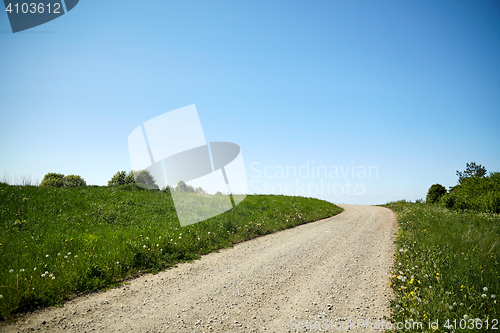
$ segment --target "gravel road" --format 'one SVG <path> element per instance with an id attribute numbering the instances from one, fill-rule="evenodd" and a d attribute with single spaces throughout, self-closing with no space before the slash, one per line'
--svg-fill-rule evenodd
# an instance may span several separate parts
<path id="1" fill-rule="evenodd" d="M 395 216 L 389 209 L 370 206 L 340 205 L 346 210 L 337 216 L 257 238 L 205 256 L 191 263 L 185 263 L 155 275 L 144 275 L 119 288 L 76 298 L 66 303 L 60 308 L 47 308 L 26 316 L 19 323 L 0 326 L 0 331 L 11 332 L 43 331 L 48 332 L 298 332 L 299 326 L 311 325 L 307 332 L 320 331 L 319 323 L 325 331 L 347 331 L 351 319 L 351 331 L 356 331 L 353 327 L 357 320 L 371 321 L 374 327 L 390 314 L 387 307 L 391 294 L 388 285 L 392 260 L 394 234 L 397 227 Z M 364 327 L 358 331 L 382 331 Z"/>

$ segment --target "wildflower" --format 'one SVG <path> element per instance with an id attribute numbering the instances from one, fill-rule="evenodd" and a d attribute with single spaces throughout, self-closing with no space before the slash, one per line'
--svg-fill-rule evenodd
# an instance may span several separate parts
<path id="1" fill-rule="evenodd" d="M 488 296 L 486 294 L 482 294 L 481 296 L 482 298 L 486 298 Z"/>
<path id="2" fill-rule="evenodd" d="M 160 246 L 160 244 L 156 244 L 156 246 Z"/>
<path id="3" fill-rule="evenodd" d="M 484 291 L 488 291 L 488 288 L 486 287 L 483 288 Z"/>
<path id="4" fill-rule="evenodd" d="M 62 254 L 60 253 L 56 254 L 59 256 Z"/>
<path id="5" fill-rule="evenodd" d="M 78 256 L 79 255 L 75 255 L 74 258 L 77 258 Z"/>
<path id="6" fill-rule="evenodd" d="M 492 293 L 491 298 L 495 298 L 496 296 L 497 295 L 493 294 Z"/>
<path id="7" fill-rule="evenodd" d="M 466 320 L 470 317 L 467 315 L 465 315 L 463 316 L 465 320 Z"/>
<path id="8" fill-rule="evenodd" d="M 54 275 L 52 278 L 53 279 L 55 279 Z"/>
<path id="9" fill-rule="evenodd" d="M 71 255 L 71 252 L 68 252 L 68 255 Z"/>
<path id="10" fill-rule="evenodd" d="M 0 295 L 0 299 L 4 298 L 3 297 L 3 295 Z"/>
<path id="11" fill-rule="evenodd" d="M 35 266 L 34 270 L 35 272 L 37 268 Z"/>
<path id="12" fill-rule="evenodd" d="M 13 269 L 11 269 L 10 268 L 9 273 L 13 273 Z"/>
<path id="13" fill-rule="evenodd" d="M 172 240 L 174 239 L 170 239 L 170 242 L 174 241 Z"/>
<path id="14" fill-rule="evenodd" d="M 48 253 L 46 256 L 47 257 L 49 257 Z"/>
<path id="15" fill-rule="evenodd" d="M 119 262 L 117 260 L 116 265 L 119 265 Z"/>
<path id="16" fill-rule="evenodd" d="M 146 245 L 143 245 L 143 248 L 146 248 Z"/>
<path id="17" fill-rule="evenodd" d="M 64 258 L 68 258 L 67 254 L 66 256 L 65 254 Z"/>
<path id="18" fill-rule="evenodd" d="M 179 239 L 181 239 L 181 236 L 179 236 Z"/>
<path id="19" fill-rule="evenodd" d="M 26 270 L 24 269 L 20 269 L 20 272 L 24 272 Z"/>

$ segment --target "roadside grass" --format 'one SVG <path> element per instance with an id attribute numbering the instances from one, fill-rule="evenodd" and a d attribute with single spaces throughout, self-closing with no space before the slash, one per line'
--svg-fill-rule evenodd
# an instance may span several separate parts
<path id="1" fill-rule="evenodd" d="M 126 185 L 115 187 L 88 186 L 77 188 L 61 188 L 26 186 L 12 186 L 0 183 L 0 284 L 0 318 L 11 318 L 16 314 L 59 303 L 80 293 L 112 287 L 138 274 L 163 270 L 177 263 L 197 259 L 201 255 L 262 235 L 335 215 L 341 212 L 341 208 L 321 200 L 309 198 L 271 195 L 250 195 L 237 206 L 229 211 L 205 221 L 184 227 L 180 226 L 169 192 L 141 189 L 134 185 Z"/>
<path id="2" fill-rule="evenodd" d="M 500 330 L 500 227 L 500 216 L 496 214 L 481 213 L 462 211 L 451 211 L 438 205 L 398 201 L 384 205 L 397 213 L 399 229 L 397 234 L 395 260 L 390 285 L 394 289 L 395 299 L 391 302 L 392 323 L 423 322 L 423 329 L 395 329 L 394 332 L 461 332 L 482 330 L 495 331 Z M 429 322 L 438 322 L 437 329 L 429 329 Z"/>

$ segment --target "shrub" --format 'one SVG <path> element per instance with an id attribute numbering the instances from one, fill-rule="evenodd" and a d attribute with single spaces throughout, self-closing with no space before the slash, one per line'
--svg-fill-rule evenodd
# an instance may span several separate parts
<path id="1" fill-rule="evenodd" d="M 69 188 L 75 187 L 86 186 L 86 182 L 85 181 L 81 176 L 77 175 L 68 175 L 64 177 L 63 182 L 63 186 L 66 187 L 71 187 Z"/>
<path id="2" fill-rule="evenodd" d="M 426 198 L 426 202 L 431 203 L 437 203 L 443 195 L 445 195 L 447 192 L 446 188 L 440 184 L 433 184 L 429 189 Z"/>
<path id="3" fill-rule="evenodd" d="M 124 185 L 125 184 L 126 172 L 124 171 L 118 171 L 108 182 L 108 186 Z"/>
<path id="4" fill-rule="evenodd" d="M 45 186 L 56 187 L 62 187 L 64 184 L 64 176 L 63 174 L 55 173 L 47 173 L 40 184 L 41 187 L 47 187 Z"/>
<path id="5" fill-rule="evenodd" d="M 175 188 L 176 191 L 189 193 L 193 193 L 196 191 L 192 186 L 188 185 L 183 181 L 179 181 Z"/>
<path id="6" fill-rule="evenodd" d="M 135 171 L 131 172 L 137 184 L 142 187 L 155 189 L 159 189 L 158 184 L 157 186 L 156 181 L 150 171 L 146 170 L 138 170 L 140 171 Z"/>
<path id="7" fill-rule="evenodd" d="M 124 171 L 120 171 L 115 174 L 108 183 L 108 186 L 112 186 L 132 184 L 136 184 L 143 188 L 152 189 L 159 189 L 154 178 L 151 173 L 147 170 L 140 170 L 138 171 L 130 171 L 128 174 Z"/>
<path id="8" fill-rule="evenodd" d="M 135 180 L 133 171 L 129 172 L 124 178 L 124 184 L 135 184 L 136 181 Z"/>
<path id="9" fill-rule="evenodd" d="M 481 212 L 496 213 L 500 213 L 500 173 L 494 172 L 488 176 L 480 177 L 470 177 L 463 179 L 459 185 L 453 187 L 448 194 L 442 197 L 441 202 L 445 207 L 452 209 L 468 210 Z"/>

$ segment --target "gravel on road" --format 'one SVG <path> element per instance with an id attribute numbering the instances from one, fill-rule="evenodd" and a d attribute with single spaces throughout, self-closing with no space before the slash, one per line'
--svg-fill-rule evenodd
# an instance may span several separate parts
<path id="1" fill-rule="evenodd" d="M 0 331 L 12 332 L 260 332 L 347 331 L 355 323 L 382 323 L 389 315 L 388 305 L 392 294 L 388 285 L 394 250 L 393 244 L 397 226 L 395 214 L 388 209 L 374 206 L 340 205 L 345 211 L 334 217 L 302 225 L 237 244 L 233 247 L 203 256 L 200 260 L 182 264 L 154 275 L 146 274 L 133 280 L 129 284 L 106 291 L 78 297 L 67 302 L 61 307 L 46 308 L 24 316 L 17 323 L 0 325 Z M 363 326 L 360 331 L 382 331 L 369 326 Z"/>

